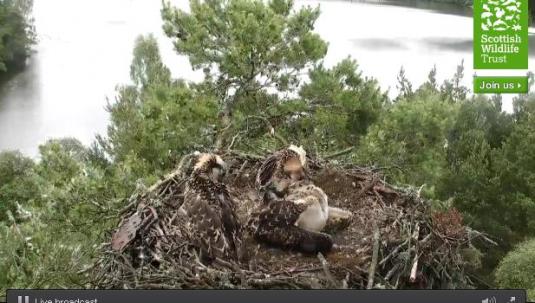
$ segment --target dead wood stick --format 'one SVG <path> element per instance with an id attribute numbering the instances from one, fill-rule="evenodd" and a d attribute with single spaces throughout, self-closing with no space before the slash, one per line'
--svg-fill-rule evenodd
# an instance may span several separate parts
<path id="1" fill-rule="evenodd" d="M 119 212 L 119 216 L 121 216 L 125 214 L 138 203 L 137 196 L 137 194 L 136 193 L 134 197 L 133 195 L 129 200 L 131 200 L 131 202 L 129 202 L 129 204 L 122 208 Z"/>
<path id="2" fill-rule="evenodd" d="M 183 171 L 185 165 L 187 161 L 191 159 L 194 155 L 193 152 L 182 157 L 176 169 L 170 173 L 165 176 L 164 177 L 164 178 L 159 180 L 150 187 L 147 189 L 146 194 L 151 193 L 157 190 L 161 185 L 174 178 L 180 175 Z"/>
<path id="3" fill-rule="evenodd" d="M 406 240 L 395 248 L 395 249 L 390 252 L 386 257 L 382 259 L 379 263 L 380 266 L 384 265 L 389 259 L 397 254 L 403 246 L 405 246 L 409 241 L 408 239 Z"/>
<path id="4" fill-rule="evenodd" d="M 386 194 L 392 194 L 398 196 L 399 196 L 399 193 L 393 190 L 388 188 L 384 185 L 380 185 L 378 186 L 374 186 L 374 191 L 380 192 Z"/>
<path id="5" fill-rule="evenodd" d="M 235 272 L 240 278 L 241 286 L 242 288 L 246 288 L 246 277 L 244 272 L 239 266 L 239 265 L 233 262 L 228 262 L 220 258 L 216 257 L 214 261 L 213 260 L 214 264 L 216 264 L 229 269 Z"/>
<path id="6" fill-rule="evenodd" d="M 359 192 L 357 195 L 357 198 L 361 198 L 363 196 L 374 187 L 374 186 L 377 181 L 377 180 L 374 175 L 374 177 L 369 182 L 369 183 L 364 186 Z"/>
<path id="7" fill-rule="evenodd" d="M 380 238 L 379 228 L 378 227 L 377 222 L 374 221 L 373 225 L 374 229 L 373 240 L 374 240 L 373 244 L 372 259 L 369 269 L 368 274 L 368 280 L 367 289 L 372 289 L 374 284 L 374 279 L 376 268 L 378 261 L 379 244 Z"/>
<path id="8" fill-rule="evenodd" d="M 419 256 L 417 253 L 414 258 L 413 264 L 411 269 L 410 280 L 411 282 L 415 282 L 417 277 L 417 272 Z"/>
<path id="9" fill-rule="evenodd" d="M 391 280 L 390 279 L 399 268 L 400 266 L 401 268 L 401 264 L 397 263 L 398 264 L 394 264 L 390 270 L 386 274 L 384 279 L 387 281 Z"/>
<path id="10" fill-rule="evenodd" d="M 250 160 L 245 160 L 236 174 L 235 179 L 234 177 L 235 182 L 242 174 L 246 166 L 248 165 L 249 161 Z"/>
<path id="11" fill-rule="evenodd" d="M 342 281 L 342 285 L 341 288 L 344 289 L 348 289 L 348 281 L 350 277 L 350 273 L 348 272 L 345 277 Z"/>
<path id="12" fill-rule="evenodd" d="M 338 151 L 329 155 L 325 156 L 324 159 L 326 160 L 338 157 L 349 153 L 353 151 L 354 149 L 354 147 L 350 147 L 345 149 L 344 150 Z"/>
<path id="13" fill-rule="evenodd" d="M 229 154 L 233 154 L 239 156 L 243 158 L 247 158 L 255 160 L 263 160 L 265 156 L 261 156 L 256 154 L 251 153 L 247 153 L 236 150 L 229 150 L 227 151 Z"/>
<path id="14" fill-rule="evenodd" d="M 418 240 L 420 232 L 420 226 L 417 222 L 415 230 L 412 236 L 412 237 L 415 241 L 415 255 L 412 266 L 410 276 L 410 282 L 415 282 L 417 277 L 417 272 L 419 256 L 418 245 Z"/>
<path id="15" fill-rule="evenodd" d="M 231 141 L 231 142 L 227 148 L 227 150 L 231 150 L 233 147 L 236 141 L 236 139 L 244 132 L 239 132 L 235 135 L 234 135 Z"/>
<path id="16" fill-rule="evenodd" d="M 387 206 L 386 205 L 380 194 L 376 191 L 375 186 L 373 188 L 373 192 L 377 198 L 380 203 L 380 204 L 383 208 Z"/>
<path id="17" fill-rule="evenodd" d="M 320 253 L 318 253 L 317 256 L 320 261 L 321 264 L 325 275 L 327 279 L 330 283 L 332 288 L 339 288 L 339 284 L 332 275 L 329 269 L 328 264 L 324 256 Z"/>

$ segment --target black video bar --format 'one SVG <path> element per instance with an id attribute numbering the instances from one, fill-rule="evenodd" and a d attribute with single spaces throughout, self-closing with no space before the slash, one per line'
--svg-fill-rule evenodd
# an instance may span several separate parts
<path id="1" fill-rule="evenodd" d="M 526 291 L 522 290 L 31 290 L 13 289 L 7 291 L 7 303 L 115 303 L 119 302 L 132 303 L 206 303 L 210 302 L 221 303 L 296 303 L 300 302 L 313 303 L 354 303 L 358 302 L 377 303 L 526 303 Z"/>

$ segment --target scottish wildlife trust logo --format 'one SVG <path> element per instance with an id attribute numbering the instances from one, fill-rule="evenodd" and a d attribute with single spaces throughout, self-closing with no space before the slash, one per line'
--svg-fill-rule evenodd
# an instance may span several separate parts
<path id="1" fill-rule="evenodd" d="M 521 21 L 521 0 L 490 0 L 488 1 L 482 1 L 481 24 L 481 29 L 484 31 L 505 31 L 509 30 L 518 31 L 522 30 Z"/>
<path id="2" fill-rule="evenodd" d="M 474 69 L 528 69 L 528 0 L 474 0 Z"/>

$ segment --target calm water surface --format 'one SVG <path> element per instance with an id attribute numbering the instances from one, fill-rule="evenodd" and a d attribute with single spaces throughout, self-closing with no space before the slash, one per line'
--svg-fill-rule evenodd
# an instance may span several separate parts
<path id="1" fill-rule="evenodd" d="M 108 101 L 113 103 L 116 85 L 129 82 L 129 68 L 134 40 L 138 34 L 154 33 L 159 39 L 163 58 L 175 77 L 182 77 L 193 81 L 201 79 L 201 74 L 191 70 L 187 59 L 174 53 L 171 43 L 161 32 L 160 1 L 146 0 L 35 0 L 34 14 L 40 42 L 26 70 L 0 86 L 0 150 L 18 149 L 29 155 L 37 154 L 37 146 L 50 138 L 71 136 L 89 144 L 97 133 L 105 133 L 108 122 L 108 115 L 104 108 Z M 296 1 L 297 5 L 320 5 L 322 12 L 316 29 L 329 43 L 329 51 L 326 60 L 326 65 L 331 65 L 348 56 L 355 58 L 366 76 L 377 78 L 385 90 L 396 93 L 396 76 L 401 66 L 405 68 L 409 79 L 416 85 L 424 81 L 433 65 L 437 65 L 439 81 L 455 73 L 456 65 L 464 59 L 466 68 L 466 84 L 470 85 L 472 73 L 472 23 L 471 10 L 448 5 L 431 4 L 426 1 L 393 2 L 383 1 Z M 188 1 L 176 0 L 175 5 L 186 7 Z M 533 45 L 530 61 L 534 60 Z M 506 102 L 506 109 L 510 109 L 510 102 Z"/>

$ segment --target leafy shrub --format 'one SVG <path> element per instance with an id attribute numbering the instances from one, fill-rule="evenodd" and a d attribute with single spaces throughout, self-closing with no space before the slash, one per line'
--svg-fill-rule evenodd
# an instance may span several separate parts
<path id="1" fill-rule="evenodd" d="M 21 206 L 26 206 L 32 203 L 35 199 L 39 197 L 39 185 L 37 176 L 35 173 L 35 164 L 32 159 L 24 156 L 19 152 L 11 152 L 0 152 L 0 222 L 7 220 L 9 216 L 17 216 L 17 212 Z"/>
<path id="2" fill-rule="evenodd" d="M 496 281 L 500 288 L 519 288 L 528 290 L 528 300 L 531 301 L 535 300 L 535 238 L 522 243 L 506 255 L 500 263 L 496 271 Z"/>

